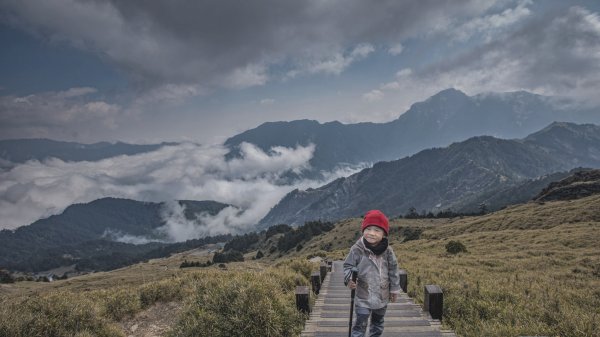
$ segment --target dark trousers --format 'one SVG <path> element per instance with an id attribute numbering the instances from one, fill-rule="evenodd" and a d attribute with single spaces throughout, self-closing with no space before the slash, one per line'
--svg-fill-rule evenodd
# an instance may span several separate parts
<path id="1" fill-rule="evenodd" d="M 384 327 L 384 318 L 386 310 L 386 307 L 379 309 L 371 309 L 360 307 L 355 307 L 356 316 L 354 324 L 352 330 L 352 337 L 365 337 L 366 330 L 368 325 L 369 315 L 371 318 L 371 322 L 369 332 L 369 337 L 378 337 L 382 335 Z"/>

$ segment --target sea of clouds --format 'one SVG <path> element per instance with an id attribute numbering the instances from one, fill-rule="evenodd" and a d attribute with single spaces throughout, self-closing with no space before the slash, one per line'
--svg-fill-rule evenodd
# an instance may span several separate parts
<path id="1" fill-rule="evenodd" d="M 120 156 L 92 162 L 67 162 L 54 158 L 40 162 L 34 160 L 0 171 L 0 228 L 11 229 L 30 224 L 39 219 L 60 213 L 68 206 L 75 203 L 86 203 L 104 197 L 126 198 L 141 201 L 164 202 L 163 213 L 164 226 L 157 230 L 171 241 L 179 241 L 211 235 L 230 233 L 236 234 L 249 230 L 286 194 L 296 188 L 302 189 L 319 186 L 340 177 L 355 173 L 360 168 L 345 168 L 326 174 L 323 180 L 302 180 L 291 183 L 282 183 L 284 174 L 291 171 L 298 173 L 310 167 L 309 162 L 313 155 L 315 146 L 311 145 L 292 148 L 275 147 L 266 152 L 249 143 L 241 144 L 241 157 L 229 160 L 225 159 L 228 149 L 220 145 L 201 145 L 190 143 L 183 143 L 178 145 L 162 147 L 156 151 L 129 156 Z M 202 214 L 195 220 L 185 219 L 183 207 L 175 200 L 212 200 L 232 205 L 213 216 Z M 124 233 L 118 239 L 125 242 L 142 243 L 147 239 L 128 236 Z"/>

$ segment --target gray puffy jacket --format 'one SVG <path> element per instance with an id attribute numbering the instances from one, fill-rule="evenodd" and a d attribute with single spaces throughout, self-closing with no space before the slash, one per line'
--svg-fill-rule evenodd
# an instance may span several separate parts
<path id="1" fill-rule="evenodd" d="M 384 307 L 388 304 L 390 293 L 399 293 L 400 289 L 398 271 L 398 262 L 391 246 L 388 246 L 387 250 L 378 256 L 365 247 L 361 237 L 351 248 L 349 253 L 344 262 L 344 282 L 346 286 L 351 278 L 351 271 L 353 267 L 358 267 L 357 284 L 355 302 L 357 306 L 372 309 L 379 309 Z"/>

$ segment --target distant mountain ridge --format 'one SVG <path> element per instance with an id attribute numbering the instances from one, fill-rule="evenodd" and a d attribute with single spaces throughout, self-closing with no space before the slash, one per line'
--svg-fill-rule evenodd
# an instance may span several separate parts
<path id="1" fill-rule="evenodd" d="M 387 123 L 371 123 L 343 124 L 338 122 L 320 123 L 310 120 L 300 120 L 288 122 L 268 122 L 227 139 L 225 143 L 230 149 L 230 156 L 238 156 L 238 147 L 243 142 L 252 143 L 266 151 L 275 146 L 293 147 L 299 145 L 305 146 L 311 143 L 316 145 L 314 156 L 310 163 L 315 171 L 330 170 L 339 165 L 395 160 L 428 148 L 446 146 L 452 143 L 476 136 L 487 135 L 507 139 L 524 137 L 556 121 L 600 124 L 600 109 L 565 109 L 557 107 L 552 98 L 529 93 L 524 91 L 508 93 L 492 93 L 469 96 L 455 89 L 446 89 L 422 102 L 414 103 L 410 109 L 395 120 Z"/>
<path id="2" fill-rule="evenodd" d="M 366 210 L 376 208 L 392 216 L 406 214 L 411 206 L 421 210 L 440 210 L 451 209 L 455 211 L 474 210 L 479 203 L 488 201 L 502 192 L 551 173 L 569 170 L 576 167 L 600 167 L 600 127 L 593 125 L 579 125 L 568 123 L 554 123 L 542 130 L 522 140 L 507 140 L 486 136 L 474 137 L 462 142 L 453 144 L 445 148 L 436 148 L 422 151 L 412 156 L 394 161 L 377 163 L 372 167 L 345 178 L 338 179 L 325 186 L 304 191 L 294 190 L 284 197 L 260 222 L 260 228 L 282 223 L 296 225 L 313 220 L 335 220 L 343 218 L 361 216 Z M 578 152 L 579 147 L 585 147 L 585 151 Z"/>
<path id="3" fill-rule="evenodd" d="M 139 246 L 118 242 L 112 242 L 115 236 L 126 235 L 144 237 L 158 241 L 165 240 L 164 234 L 159 233 L 155 230 L 165 224 L 161 211 L 165 203 L 142 202 L 128 199 L 104 198 L 85 204 L 75 204 L 70 206 L 61 214 L 39 220 L 28 226 L 22 226 L 14 231 L 4 230 L 0 231 L 0 267 L 19 270 L 42 270 L 75 263 L 77 259 L 89 257 L 91 246 L 104 247 L 108 250 L 95 252 L 108 256 L 115 252 L 110 249 L 133 252 L 143 252 L 163 246 L 157 242 Z M 212 201 L 193 201 L 186 200 L 177 202 L 184 207 L 185 219 L 194 220 L 197 214 L 204 212 L 215 215 L 228 205 Z"/>
<path id="4" fill-rule="evenodd" d="M 0 140 L 0 159 L 13 163 L 23 163 L 29 160 L 36 160 L 41 161 L 50 158 L 56 158 L 66 161 L 95 161 L 121 155 L 133 155 L 153 151 L 168 145 L 175 145 L 178 143 L 169 143 L 165 142 L 158 144 L 138 145 L 119 142 L 115 143 L 103 142 L 88 144 L 84 144 L 73 142 L 67 142 L 44 139 L 12 139 L 8 140 Z"/>

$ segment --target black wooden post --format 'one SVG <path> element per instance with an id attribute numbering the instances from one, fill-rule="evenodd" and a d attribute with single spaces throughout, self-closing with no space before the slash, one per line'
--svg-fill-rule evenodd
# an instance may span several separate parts
<path id="1" fill-rule="evenodd" d="M 320 266 L 320 271 L 321 281 L 323 282 L 327 274 L 327 267 L 326 263 L 321 263 Z"/>
<path id="2" fill-rule="evenodd" d="M 320 290 L 321 283 L 321 279 L 320 272 L 318 271 L 316 271 L 311 274 L 311 281 L 313 292 L 318 295 Z"/>
<path id="3" fill-rule="evenodd" d="M 327 263 L 329 273 L 330 272 L 332 271 L 332 261 L 328 260 Z"/>
<path id="4" fill-rule="evenodd" d="M 443 294 L 442 290 L 439 286 L 435 285 L 425 285 L 424 293 L 424 301 L 425 311 L 429 312 L 432 318 L 442 320 L 443 306 Z"/>
<path id="5" fill-rule="evenodd" d="M 398 270 L 400 286 L 404 293 L 407 293 L 408 280 L 407 271 L 403 269 Z"/>
<path id="6" fill-rule="evenodd" d="M 309 314 L 311 310 L 310 311 L 309 297 L 310 299 L 309 291 L 309 287 L 307 286 L 298 286 L 297 285 L 295 294 L 296 296 L 296 306 L 299 311 Z"/>

